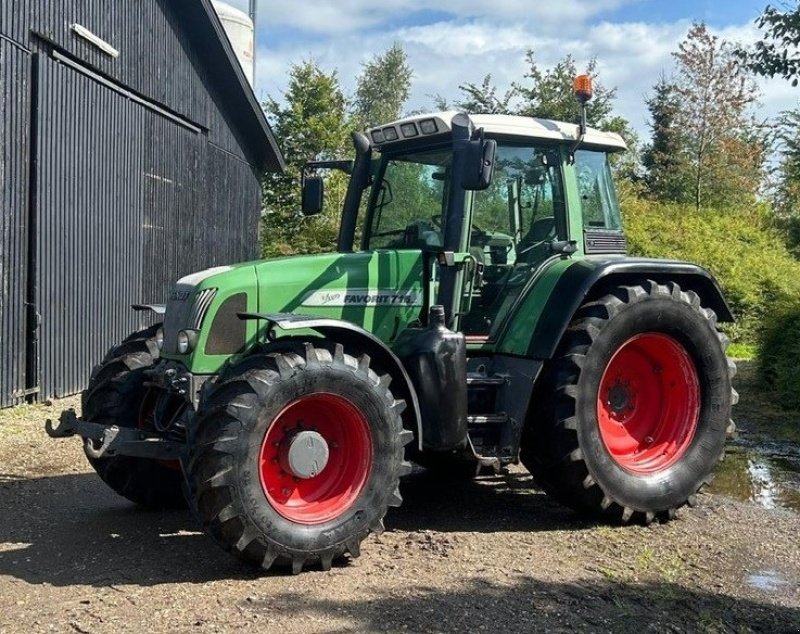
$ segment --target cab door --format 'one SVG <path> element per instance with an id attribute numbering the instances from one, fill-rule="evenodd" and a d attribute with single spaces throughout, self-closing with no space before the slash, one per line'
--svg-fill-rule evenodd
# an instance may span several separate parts
<path id="1" fill-rule="evenodd" d="M 552 242 L 569 239 L 563 181 L 562 152 L 557 146 L 504 142 L 498 145 L 493 182 L 487 190 L 473 192 L 469 248 L 474 271 L 463 295 L 461 328 L 468 337 L 476 341 L 490 340 L 527 283 L 546 261 L 556 256 L 551 247 Z"/>

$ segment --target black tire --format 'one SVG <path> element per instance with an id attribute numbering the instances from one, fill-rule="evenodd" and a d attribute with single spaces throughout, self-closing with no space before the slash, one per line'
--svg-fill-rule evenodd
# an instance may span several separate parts
<path id="1" fill-rule="evenodd" d="M 159 353 L 154 337 L 159 324 L 132 335 L 110 350 L 101 364 L 94 369 L 87 389 L 82 396 L 82 415 L 85 420 L 131 428 L 139 428 L 141 409 L 150 389 L 144 385 L 144 372 L 158 363 Z M 154 460 L 125 456 L 116 456 L 97 459 L 87 456 L 89 462 L 104 482 L 116 492 L 131 501 L 146 508 L 156 510 L 186 507 L 186 500 L 182 491 L 183 477 L 179 467 Z"/>
<path id="2" fill-rule="evenodd" d="M 356 558 L 360 553 L 360 544 L 370 531 L 380 533 L 388 506 L 400 506 L 399 478 L 410 471 L 410 465 L 404 461 L 404 447 L 414 436 L 403 428 L 400 415 L 406 404 L 395 399 L 388 387 L 389 375 L 379 376 L 371 369 L 369 355 L 362 355 L 357 359 L 345 353 L 341 345 L 332 346 L 334 353 L 307 343 L 300 354 L 291 351 L 255 354 L 227 368 L 216 384 L 203 394 L 192 436 L 187 474 L 195 508 L 207 533 L 224 549 L 247 562 L 268 569 L 272 567 L 290 567 L 295 575 L 308 565 L 319 563 L 324 570 L 330 569 L 333 561 L 347 553 Z M 348 402 L 368 430 L 366 445 L 370 447 L 371 462 L 363 468 L 363 482 L 357 487 L 354 500 L 332 511 L 333 515 L 317 522 L 307 522 L 305 516 L 296 519 L 281 502 L 268 497 L 264 462 L 278 463 L 277 457 L 268 461 L 265 457 L 270 446 L 284 446 L 267 440 L 280 433 L 288 443 L 304 424 L 314 429 L 314 420 L 297 419 L 297 426 L 288 427 L 286 412 L 301 400 L 332 397 Z M 306 481 L 343 469 L 354 461 L 331 459 L 330 466 Z M 292 488 L 301 480 L 284 472 Z M 344 457 L 353 457 L 346 448 Z"/>
<path id="3" fill-rule="evenodd" d="M 684 504 L 693 504 L 699 488 L 711 481 L 712 471 L 723 455 L 731 408 L 738 398 L 730 385 L 736 366 L 724 355 L 729 340 L 716 329 L 717 321 L 714 311 L 702 307 L 697 293 L 681 290 L 677 284 L 648 282 L 641 285 L 618 287 L 599 300 L 586 303 L 577 312 L 560 345 L 557 355 L 546 369 L 537 392 L 541 404 L 524 429 L 520 457 L 540 487 L 553 498 L 583 514 L 617 523 L 667 521 Z M 664 466 L 651 472 L 639 470 L 615 455 L 602 437 L 598 398 L 605 373 L 616 353 L 638 337 L 662 338 L 666 349 L 673 350 L 695 370 L 684 383 L 695 386 L 675 389 L 694 392 L 699 398 L 689 400 L 686 410 L 697 413 L 686 418 L 697 423 L 674 444 L 683 448 L 671 457 L 656 457 Z M 620 400 L 621 416 L 637 407 L 635 391 L 631 404 Z M 656 411 L 675 410 L 668 396 Z M 668 428 L 673 417 L 659 413 L 662 427 Z M 654 364 L 654 376 L 663 370 Z M 643 442 L 654 442 L 648 434 Z M 643 382 L 663 380 L 645 378 Z M 607 406 L 612 403 L 609 391 Z"/>

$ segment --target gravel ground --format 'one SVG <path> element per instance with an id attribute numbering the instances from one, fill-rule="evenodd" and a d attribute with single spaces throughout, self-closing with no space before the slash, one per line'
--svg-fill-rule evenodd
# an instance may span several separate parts
<path id="1" fill-rule="evenodd" d="M 646 527 L 611 528 L 582 522 L 532 488 L 530 477 L 521 468 L 506 476 L 465 483 L 446 482 L 420 472 L 403 482 L 404 506 L 389 513 L 386 534 L 366 540 L 359 559 L 342 563 L 329 572 L 312 571 L 296 576 L 254 573 L 229 557 L 202 535 L 188 512 L 148 513 L 113 495 L 90 471 L 77 440 L 52 441 L 40 429 L 43 419 L 76 402 L 72 399 L 49 406 L 0 412 L 0 632 L 224 632 L 244 630 L 291 633 L 380 631 L 445 632 L 519 631 L 526 632 L 800 632 L 800 515 L 787 510 L 769 510 L 714 494 L 700 495 L 697 508 L 682 510 L 671 524 Z M 749 386 L 738 386 L 746 399 Z"/>

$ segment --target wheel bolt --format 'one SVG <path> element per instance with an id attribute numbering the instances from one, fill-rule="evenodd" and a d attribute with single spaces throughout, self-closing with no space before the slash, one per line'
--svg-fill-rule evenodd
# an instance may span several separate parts
<path id="1" fill-rule="evenodd" d="M 287 487 L 282 488 L 282 492 L 283 496 L 287 497 L 291 494 L 291 490 Z"/>
<path id="2" fill-rule="evenodd" d="M 646 436 L 644 440 L 645 444 L 649 446 L 650 445 L 652 445 L 654 441 L 653 437 L 649 436 Z"/>

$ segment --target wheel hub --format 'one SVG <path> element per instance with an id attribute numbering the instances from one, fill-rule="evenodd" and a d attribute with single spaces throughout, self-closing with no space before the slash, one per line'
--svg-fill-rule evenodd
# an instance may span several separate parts
<path id="1" fill-rule="evenodd" d="M 308 479 L 316 477 L 327 466 L 329 458 L 329 447 L 323 436 L 316 431 L 304 430 L 292 436 L 282 449 L 279 459 L 282 467 L 285 471 L 300 479 Z"/>
<path id="2" fill-rule="evenodd" d="M 613 413 L 618 416 L 623 416 L 629 411 L 633 409 L 634 403 L 633 396 L 629 387 L 620 382 L 616 382 L 611 388 L 608 393 L 607 401 L 610 408 Z"/>

